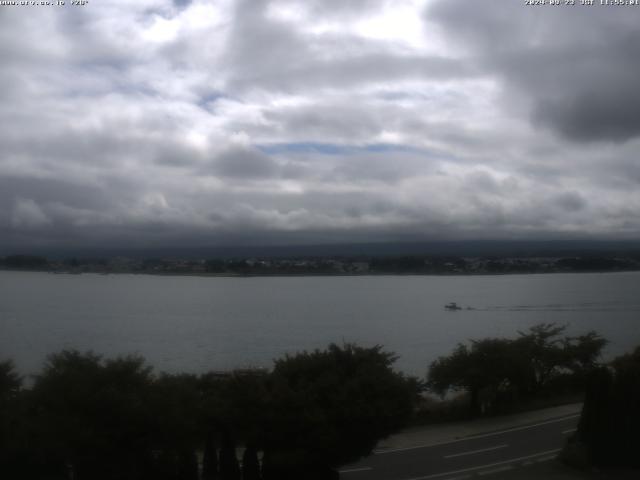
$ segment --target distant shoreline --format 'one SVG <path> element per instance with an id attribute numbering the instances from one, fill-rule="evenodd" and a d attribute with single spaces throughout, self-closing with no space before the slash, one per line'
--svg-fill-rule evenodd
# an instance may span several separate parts
<path id="1" fill-rule="evenodd" d="M 0 270 L 49 272 L 55 274 L 78 274 L 83 273 L 112 274 L 116 273 L 184 276 L 229 277 L 304 277 L 403 275 L 422 276 L 464 276 L 557 273 L 597 273 L 631 271 L 640 271 L 640 254 L 622 255 L 587 255 L 531 257 L 527 256 L 394 256 L 363 256 L 297 257 L 286 258 L 272 257 L 238 257 L 229 259 L 211 258 L 192 259 L 173 257 L 139 259 L 124 257 L 88 258 L 74 257 L 58 260 L 32 255 L 16 255 L 0 258 Z"/>
<path id="2" fill-rule="evenodd" d="M 444 277 L 467 277 L 490 276 L 533 275 L 574 274 L 635 273 L 640 272 L 640 269 L 597 270 L 581 271 L 535 271 L 525 272 L 521 271 L 513 272 L 444 272 L 440 273 L 400 272 L 387 272 L 339 273 L 266 273 L 262 274 L 258 273 L 247 274 L 243 273 L 219 273 L 175 272 L 119 271 L 110 272 L 88 271 L 77 272 L 28 269 L 14 269 L 0 268 L 0 272 L 45 273 L 56 275 L 67 275 L 72 276 L 85 274 L 106 276 L 111 275 L 131 275 L 164 276 L 218 278 L 275 278 L 298 277 L 376 277 L 405 276 Z"/>

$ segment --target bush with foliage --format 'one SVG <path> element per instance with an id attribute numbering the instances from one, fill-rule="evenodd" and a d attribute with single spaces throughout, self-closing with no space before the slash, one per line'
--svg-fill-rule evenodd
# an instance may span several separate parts
<path id="1" fill-rule="evenodd" d="M 0 363 L 0 470 L 2 477 L 32 480 L 147 480 L 230 480 L 270 478 L 334 478 L 335 467 L 369 453 L 379 439 L 402 427 L 412 413 L 418 383 L 391 370 L 394 356 L 378 347 L 370 348 L 331 345 L 327 350 L 288 356 L 276 362 L 273 372 L 252 371 L 227 374 L 210 373 L 198 376 L 185 374 L 155 375 L 140 357 L 106 359 L 89 352 L 65 351 L 50 356 L 30 389 L 21 389 L 21 380 L 10 362 Z M 245 446 L 242 471 L 236 453 L 237 445 Z M 198 466 L 198 455 L 202 456 L 202 467 Z M 263 453 L 261 469 L 258 454 Z"/>
<path id="2" fill-rule="evenodd" d="M 585 448 L 588 461 L 592 464 L 598 466 L 631 467 L 640 468 L 640 442 L 637 437 L 640 430 L 640 346 L 634 352 L 618 357 L 608 366 L 599 368 L 590 374 L 584 403 L 576 437 L 573 442 L 578 442 Z"/>
<path id="3" fill-rule="evenodd" d="M 469 394 L 471 415 L 476 415 L 501 403 L 514 404 L 520 399 L 531 398 L 559 387 L 559 379 L 569 376 L 573 381 L 564 383 L 578 389 L 583 388 L 587 373 L 597 366 L 597 361 L 607 341 L 593 331 L 578 337 L 560 337 L 567 327 L 544 323 L 532 327 L 515 339 L 493 338 L 471 341 L 470 345 L 459 344 L 450 355 L 440 357 L 429 366 L 427 385 L 432 392 L 443 395 L 450 391 L 463 390 Z"/>
<path id="4" fill-rule="evenodd" d="M 395 359 L 394 355 L 383 351 L 381 347 L 363 348 L 348 344 L 341 347 L 334 344 L 326 350 L 289 356 L 277 361 L 270 382 L 270 399 L 264 448 L 269 472 L 269 478 L 302 478 L 311 472 L 335 467 L 355 460 L 370 453 L 378 441 L 404 426 L 412 414 L 419 390 L 419 382 L 393 371 L 391 367 Z M 296 465 L 290 472 L 282 472 L 290 465 Z"/>

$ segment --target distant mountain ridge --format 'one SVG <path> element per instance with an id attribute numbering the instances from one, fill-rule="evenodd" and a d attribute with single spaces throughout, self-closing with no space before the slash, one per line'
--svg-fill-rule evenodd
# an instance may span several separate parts
<path id="1" fill-rule="evenodd" d="M 618 254 L 633 255 L 640 255 L 640 241 L 484 241 L 430 242 L 419 242 L 403 243 L 397 242 L 300 245 L 249 245 L 227 246 L 175 247 L 129 248 L 122 247 L 106 248 L 66 248 L 62 249 L 50 248 L 7 248 L 0 252 L 0 256 L 20 254 L 39 255 L 51 258 L 111 258 L 118 257 L 139 258 L 183 258 L 187 259 L 206 258 L 233 258 L 270 257 L 274 258 L 303 257 L 365 257 L 410 255 L 447 256 L 470 256 L 523 257 L 589 255 L 614 255 Z"/>

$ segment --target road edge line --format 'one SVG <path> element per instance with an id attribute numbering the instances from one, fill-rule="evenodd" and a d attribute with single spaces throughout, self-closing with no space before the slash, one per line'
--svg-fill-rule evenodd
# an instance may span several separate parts
<path id="1" fill-rule="evenodd" d="M 496 466 L 510 464 L 536 457 L 553 454 L 560 452 L 563 449 L 555 449 L 530 455 L 493 463 L 454 471 L 444 472 L 425 476 L 408 478 L 403 480 L 426 480 L 446 476 L 489 468 Z"/>
<path id="2" fill-rule="evenodd" d="M 457 439 L 414 446 L 383 450 L 375 450 L 372 452 L 376 455 L 405 451 L 455 443 L 493 436 L 516 431 L 523 430 L 553 423 L 557 423 L 574 418 L 580 417 L 580 413 L 572 415 L 534 424 L 509 428 L 504 430 L 482 434 L 472 435 Z"/>

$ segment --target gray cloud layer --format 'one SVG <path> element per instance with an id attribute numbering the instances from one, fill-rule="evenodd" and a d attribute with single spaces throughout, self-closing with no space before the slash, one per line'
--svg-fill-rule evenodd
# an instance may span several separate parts
<path id="1" fill-rule="evenodd" d="M 601 7 L 524 8 L 519 2 L 500 0 L 492 3 L 492 8 L 462 0 L 442 1 L 427 9 L 426 16 L 443 26 L 452 40 L 459 43 L 488 70 L 500 75 L 518 94 L 526 96 L 533 103 L 532 114 L 538 124 L 556 131 L 571 140 L 589 142 L 607 140 L 616 142 L 629 140 L 640 135 L 640 91 L 637 87 L 637 79 L 640 75 L 640 64 L 637 60 L 637 45 L 640 40 L 637 9 Z"/>
<path id="2" fill-rule="evenodd" d="M 639 238 L 640 228 L 639 166 L 640 94 L 635 84 L 640 72 L 635 56 L 640 9 L 595 7 L 528 8 L 512 0 L 487 3 L 453 0 L 265 1 L 143 0 L 134 4 L 113 0 L 78 8 L 1 7 L 0 14 L 0 120 L 0 246 L 59 245 L 216 245 L 232 242 L 269 243 L 488 238 Z"/>

